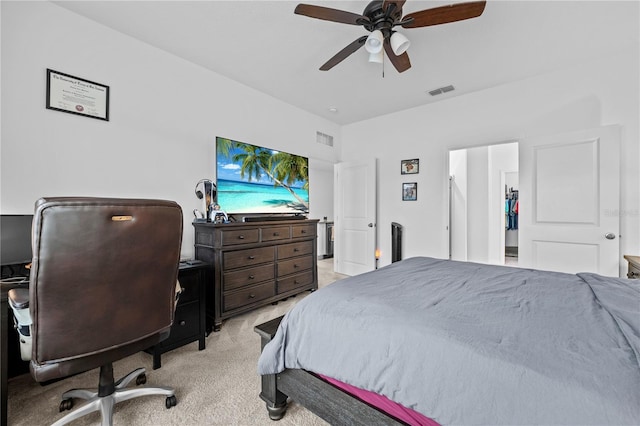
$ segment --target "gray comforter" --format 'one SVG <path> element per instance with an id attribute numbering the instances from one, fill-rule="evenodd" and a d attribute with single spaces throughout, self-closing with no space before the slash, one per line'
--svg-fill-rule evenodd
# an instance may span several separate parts
<path id="1" fill-rule="evenodd" d="M 344 279 L 319 290 L 302 300 L 285 316 L 275 337 L 264 349 L 258 364 L 258 374 L 274 374 L 289 368 L 300 368 L 332 377 L 355 386 L 381 394 L 444 425 L 605 424 L 640 424 L 640 282 L 629 280 L 603 277 L 595 274 L 568 274 L 422 258 L 407 259 L 372 272 Z"/>

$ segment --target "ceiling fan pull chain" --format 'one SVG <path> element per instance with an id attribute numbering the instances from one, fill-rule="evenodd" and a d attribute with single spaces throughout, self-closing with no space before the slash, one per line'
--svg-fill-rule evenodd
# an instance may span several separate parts
<path id="1" fill-rule="evenodd" d="M 386 77 L 385 76 L 385 61 L 384 54 L 385 56 L 384 50 L 383 48 L 382 54 L 383 52 L 382 69 L 382 78 Z"/>

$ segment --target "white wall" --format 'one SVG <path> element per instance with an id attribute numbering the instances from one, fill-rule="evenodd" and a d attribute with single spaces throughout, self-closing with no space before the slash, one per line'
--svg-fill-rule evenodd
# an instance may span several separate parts
<path id="1" fill-rule="evenodd" d="M 484 146 L 470 149 L 467 150 L 467 261 L 487 263 L 489 258 L 488 248 L 489 230 L 488 224 L 489 222 L 489 167 L 488 147 Z"/>
<path id="2" fill-rule="evenodd" d="M 639 81 L 638 46 L 621 54 L 592 60 L 536 77 L 345 126 L 342 130 L 342 158 L 346 161 L 360 157 L 364 148 L 379 159 L 380 186 L 379 191 L 378 241 L 382 251 L 380 266 L 390 263 L 390 243 L 389 222 L 395 221 L 405 225 L 405 257 L 423 255 L 446 258 L 448 254 L 447 209 L 448 150 L 518 140 L 535 135 L 552 134 L 610 124 L 622 125 L 621 186 L 621 255 L 640 253 L 640 182 L 637 165 L 640 159 L 639 142 Z M 420 158 L 420 174 L 412 175 L 419 183 L 418 202 L 405 203 L 399 202 L 400 160 L 410 158 Z M 621 256 L 621 271 L 625 264 Z"/>
<path id="3" fill-rule="evenodd" d="M 326 217 L 328 221 L 333 221 L 334 211 L 333 186 L 333 162 L 323 161 L 311 158 L 309 162 L 309 179 L 310 185 L 313 185 L 313 191 L 310 191 L 310 198 L 309 203 L 311 212 L 314 218 L 322 220 Z"/>
<path id="4" fill-rule="evenodd" d="M 450 151 L 449 164 L 449 173 L 452 178 L 451 182 L 450 219 L 450 249 L 451 259 L 463 261 L 467 261 L 467 153 L 467 149 Z"/>
<path id="5" fill-rule="evenodd" d="M 222 136 L 310 157 L 310 217 L 319 218 L 331 215 L 327 200 L 332 200 L 333 179 L 327 179 L 322 167 L 314 164 L 333 164 L 338 158 L 340 143 L 339 126 L 190 63 L 47 2 L 3 2 L 1 6 L 1 73 L 2 101 L 0 213 L 31 213 L 36 199 L 42 196 L 66 195 L 163 198 L 177 201 L 185 211 L 183 256 L 193 256 L 192 210 L 201 206 L 194 194 L 195 183 L 202 178 L 215 178 L 215 136 Z M 46 67 L 110 86 L 110 122 L 45 109 L 45 87 Z M 315 143 L 316 130 L 334 136 L 335 148 Z"/>

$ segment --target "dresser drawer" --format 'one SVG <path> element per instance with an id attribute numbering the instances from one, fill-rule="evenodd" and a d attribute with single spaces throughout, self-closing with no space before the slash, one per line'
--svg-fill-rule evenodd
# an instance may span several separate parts
<path id="1" fill-rule="evenodd" d="M 262 281 L 271 280 L 274 278 L 274 267 L 272 263 L 265 265 L 238 270 L 230 272 L 225 272 L 223 275 L 223 291 L 226 291 L 258 283 Z"/>
<path id="2" fill-rule="evenodd" d="M 317 224 L 313 223 L 314 224 L 296 225 L 292 225 L 292 238 L 309 237 L 316 236 Z"/>
<path id="3" fill-rule="evenodd" d="M 234 269 L 240 267 L 250 266 L 268 262 L 273 262 L 275 258 L 275 247 L 263 247 L 259 248 L 242 250 L 227 252 L 223 252 L 223 266 L 224 270 Z"/>
<path id="4" fill-rule="evenodd" d="M 295 289 L 301 287 L 314 283 L 314 275 L 312 269 L 301 274 L 297 274 L 289 277 L 278 280 L 277 285 L 277 290 L 279 294 L 287 292 Z"/>
<path id="5" fill-rule="evenodd" d="M 243 230 L 225 230 L 221 231 L 221 242 L 222 246 L 229 246 L 241 244 L 255 243 L 259 241 L 260 237 L 260 233 L 259 229 L 247 229 Z"/>
<path id="6" fill-rule="evenodd" d="M 290 239 L 291 235 L 291 230 L 289 226 L 279 226 L 275 227 L 265 227 L 261 228 L 262 234 L 262 242 Z"/>
<path id="7" fill-rule="evenodd" d="M 296 256 L 300 256 L 309 254 L 313 254 L 314 241 L 304 241 L 304 242 L 285 244 L 277 247 L 277 259 L 283 259 L 290 258 Z"/>
<path id="8" fill-rule="evenodd" d="M 278 261 L 278 277 L 281 277 L 287 275 L 304 271 L 312 268 L 314 264 L 314 260 L 312 256 L 307 256 L 303 257 L 297 258 L 282 261 Z"/>
<path id="9" fill-rule="evenodd" d="M 243 289 L 232 293 L 223 294 L 223 311 L 227 311 L 238 308 L 275 296 L 275 281 L 270 281 L 261 284 Z"/>

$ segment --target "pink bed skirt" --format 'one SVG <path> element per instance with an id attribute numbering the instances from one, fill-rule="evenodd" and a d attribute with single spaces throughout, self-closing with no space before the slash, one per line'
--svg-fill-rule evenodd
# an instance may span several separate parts
<path id="1" fill-rule="evenodd" d="M 373 392 L 367 391 L 323 375 L 318 375 L 324 380 L 330 383 L 336 387 L 348 393 L 409 425 L 414 426 L 441 426 L 437 422 L 415 411 L 405 407 L 393 401 L 382 395 L 377 394 Z"/>

